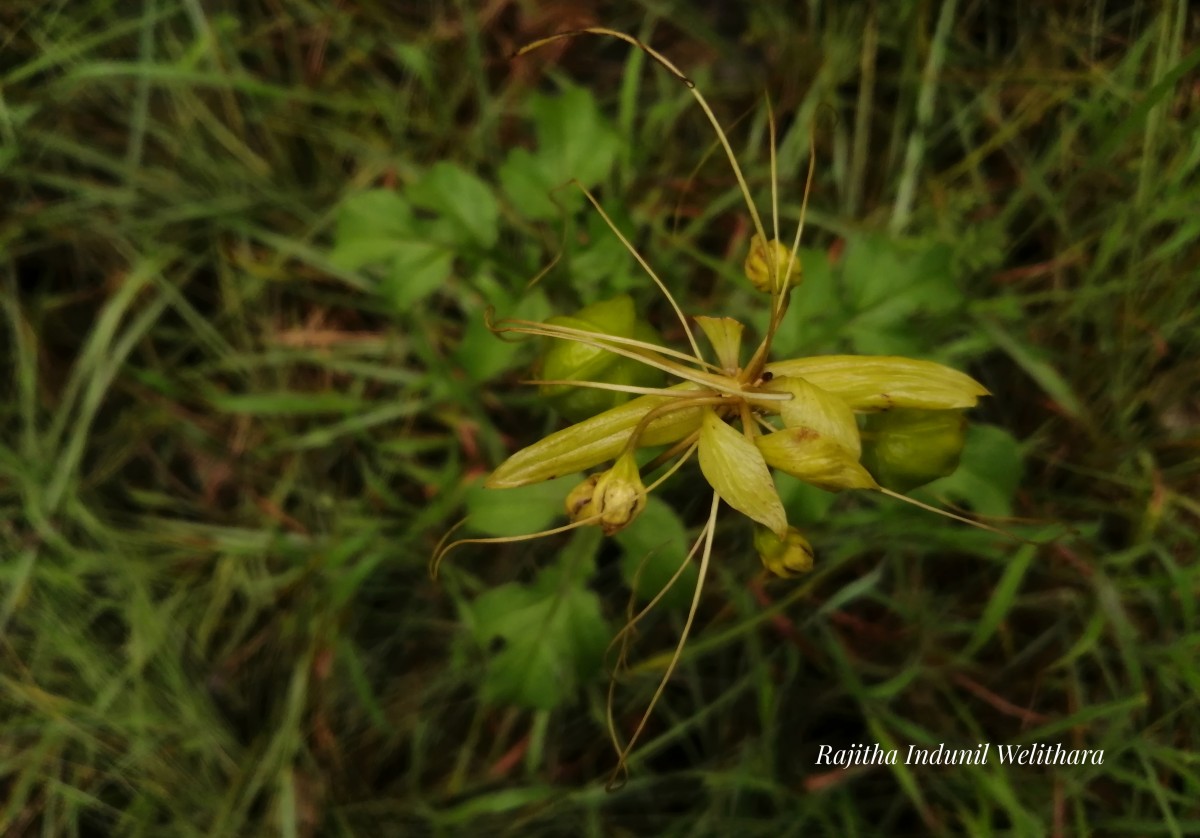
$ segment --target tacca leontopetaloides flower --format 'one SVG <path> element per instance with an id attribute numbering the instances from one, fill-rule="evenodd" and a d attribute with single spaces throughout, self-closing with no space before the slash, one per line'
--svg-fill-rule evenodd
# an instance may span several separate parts
<path id="1" fill-rule="evenodd" d="M 898 494 L 954 470 L 962 444 L 963 410 L 974 406 L 987 389 L 967 375 L 934 362 L 900 357 L 837 355 L 770 361 L 772 338 L 787 309 L 790 294 L 803 280 L 797 252 L 803 225 L 803 211 L 790 247 L 779 240 L 778 210 L 773 211 L 773 235 L 768 237 L 725 134 L 699 90 L 668 59 L 630 36 L 595 27 L 582 31 L 619 38 L 641 49 L 686 84 L 715 129 L 746 200 L 754 231 L 743 269 L 750 284 L 770 297 L 771 315 L 764 339 L 746 357 L 742 345 L 743 325 L 729 317 L 693 317 L 712 349 L 712 360 L 705 359 L 688 320 L 654 270 L 612 223 L 591 193 L 584 194 L 669 301 L 684 330 L 691 353 L 647 341 L 646 329 L 627 321 L 625 303 L 589 307 L 575 316 L 544 321 L 504 320 L 491 324 L 494 331 L 540 336 L 560 341 L 566 349 L 542 368 L 581 372 L 577 378 L 544 378 L 537 382 L 548 397 L 571 391 L 607 391 L 614 406 L 552 434 L 510 456 L 484 483 L 494 490 L 519 487 L 611 464 L 583 479 L 566 500 L 567 525 L 525 537 L 529 539 L 595 524 L 610 536 L 630 524 L 644 508 L 646 495 L 694 456 L 713 493 L 709 516 L 672 584 L 699 553 L 699 578 L 682 636 L 658 689 L 630 740 L 622 747 L 609 720 L 620 759 L 613 778 L 623 775 L 625 761 L 676 664 L 694 620 L 710 559 L 720 500 L 755 523 L 754 545 L 767 571 L 784 577 L 812 569 L 814 552 L 803 534 L 789 523 L 772 477 L 773 468 L 828 491 L 873 490 L 916 503 Z M 638 364 L 678 379 L 671 387 L 642 386 L 628 370 Z M 513 541 L 517 539 L 464 539 L 438 548 L 433 560 L 434 573 L 447 551 L 460 544 Z M 645 447 L 663 450 L 640 468 L 634 452 Z M 527 45 L 519 55 L 577 33 L 567 33 Z M 673 463 L 647 487 L 641 475 L 658 472 Z M 772 140 L 772 208 L 777 207 Z M 625 638 L 644 610 L 618 636 Z M 596 362 L 601 357 L 620 360 L 620 365 Z M 622 369 L 620 376 L 605 375 L 604 369 Z M 813 170 L 811 157 L 804 205 Z M 618 317 L 605 329 L 604 317 Z"/>

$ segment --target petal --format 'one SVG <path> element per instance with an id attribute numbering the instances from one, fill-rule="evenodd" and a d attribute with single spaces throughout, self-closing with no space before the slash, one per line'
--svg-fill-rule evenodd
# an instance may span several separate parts
<path id="1" fill-rule="evenodd" d="M 584 470 L 617 457 L 625 446 L 631 433 L 648 412 L 661 405 L 680 402 L 679 398 L 647 394 L 554 433 L 512 455 L 494 471 L 484 485 L 490 488 L 513 488 Z M 638 441 L 638 446 L 660 445 L 676 441 L 685 437 L 700 426 L 701 407 L 689 407 L 670 412 L 649 422 Z M 699 389 L 693 384 L 686 382 L 668 389 L 675 390 Z"/>
<path id="2" fill-rule="evenodd" d="M 838 355 L 803 358 L 769 364 L 766 369 L 774 375 L 802 377 L 816 386 L 837 396 L 858 412 L 887 410 L 896 407 L 931 409 L 954 409 L 974 406 L 979 396 L 989 395 L 988 391 L 971 377 L 943 365 L 928 361 L 892 356 L 868 356 Z"/>
<path id="3" fill-rule="evenodd" d="M 861 453 L 861 443 L 859 431 L 853 412 L 845 401 L 803 379 L 791 376 L 777 376 L 762 388 L 774 392 L 787 392 L 793 395 L 792 400 L 777 403 L 784 425 L 789 428 L 806 427 L 850 450 L 857 461 Z"/>
<path id="4" fill-rule="evenodd" d="M 821 436 L 811 429 L 802 427 L 786 429 L 756 438 L 755 443 L 767 464 L 819 488 L 832 490 L 877 488 L 875 481 L 848 450 L 831 439 Z"/>
<path id="5" fill-rule="evenodd" d="M 782 539 L 786 534 L 788 526 L 785 513 L 771 474 L 761 453 L 745 436 L 721 420 L 711 408 L 704 408 L 700 431 L 698 457 L 701 469 L 706 479 L 721 498 L 733 508 L 765 526 Z"/>
<path id="6" fill-rule="evenodd" d="M 744 325 L 732 318 L 697 316 L 693 318 L 704 332 L 712 345 L 722 368 L 731 373 L 736 372 L 740 366 L 740 347 Z"/>

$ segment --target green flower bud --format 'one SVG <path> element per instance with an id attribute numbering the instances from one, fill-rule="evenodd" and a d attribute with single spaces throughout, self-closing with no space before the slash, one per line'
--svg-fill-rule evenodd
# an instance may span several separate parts
<path id="1" fill-rule="evenodd" d="M 756 233 L 751 239 L 750 248 L 744 263 L 744 273 L 757 290 L 766 293 L 772 293 L 772 280 L 788 289 L 799 285 L 802 280 L 802 271 L 799 258 L 791 259 L 791 250 L 785 245 L 777 240 L 771 240 L 769 248 Z M 791 266 L 785 282 L 781 278 L 791 262 Z M 770 264 L 769 259 L 774 259 L 774 267 Z"/>
<path id="2" fill-rule="evenodd" d="M 569 493 L 566 499 L 566 512 L 573 523 L 598 516 L 597 522 L 606 535 L 612 535 L 628 526 L 641 512 L 646 502 L 646 489 L 641 480 L 637 464 L 631 452 L 626 452 L 614 464 L 613 468 L 601 473 L 591 475 Z"/>
<path id="3" fill-rule="evenodd" d="M 542 359 L 541 377 L 548 380 L 578 380 L 644 387 L 653 387 L 661 384 L 662 375 L 660 371 L 629 358 L 595 347 L 573 341 L 555 340 L 548 348 Z M 546 323 L 573 327 L 577 329 L 658 344 L 658 337 L 649 325 L 637 319 L 633 300 L 627 295 L 620 295 L 610 300 L 602 301 L 587 306 L 570 316 L 550 318 Z M 544 385 L 541 389 L 543 395 L 570 421 L 580 421 L 626 402 L 631 394 L 616 391 L 556 385 Z"/>
<path id="4" fill-rule="evenodd" d="M 761 526 L 756 526 L 754 537 L 754 545 L 764 565 L 771 573 L 781 577 L 790 577 L 810 572 L 814 563 L 814 554 L 810 543 L 796 527 L 789 527 L 785 536 L 782 540 L 770 530 Z"/>
<path id="5" fill-rule="evenodd" d="M 961 410 L 934 410 L 900 409 L 866 416 L 863 438 L 862 462 L 879 484 L 894 491 L 905 492 L 952 473 L 957 467 L 964 446 L 967 421 Z"/>

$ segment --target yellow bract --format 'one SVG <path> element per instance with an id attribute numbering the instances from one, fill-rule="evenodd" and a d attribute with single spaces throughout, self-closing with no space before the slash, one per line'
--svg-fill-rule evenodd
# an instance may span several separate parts
<path id="1" fill-rule="evenodd" d="M 786 428 L 807 428 L 839 444 L 852 453 L 856 461 L 862 452 L 859 431 L 853 412 L 845 401 L 801 378 L 790 376 L 779 376 L 763 386 L 767 391 L 789 393 L 793 398 L 779 404 L 780 415 Z"/>
<path id="2" fill-rule="evenodd" d="M 754 444 L 724 421 L 710 407 L 703 410 L 698 452 L 700 467 L 706 479 L 720 497 L 733 508 L 765 526 L 782 537 L 787 529 L 786 515 L 766 462 Z"/>
<path id="3" fill-rule="evenodd" d="M 732 375 L 740 369 L 740 347 L 744 326 L 737 320 L 727 317 L 718 317 L 697 316 L 693 318 L 705 333 L 713 347 L 722 369 L 727 373 Z"/>
<path id="4" fill-rule="evenodd" d="M 870 412 L 901 407 L 940 410 L 973 407 L 981 396 L 989 395 L 988 390 L 969 376 L 940 364 L 922 360 L 893 356 L 832 355 L 794 359 L 768 364 L 765 369 L 775 376 L 797 376 L 843 400 L 856 412 Z"/>
<path id="5" fill-rule="evenodd" d="M 488 488 L 514 488 L 581 471 L 614 459 L 622 452 L 636 427 L 654 411 L 660 411 L 659 415 L 650 418 L 637 441 L 638 446 L 667 444 L 684 438 L 699 427 L 701 412 L 698 407 L 686 407 L 673 397 L 647 395 L 636 399 L 552 434 L 513 455 L 494 471 L 485 483 Z M 668 389 L 674 391 L 697 390 L 696 385 L 686 382 Z"/>

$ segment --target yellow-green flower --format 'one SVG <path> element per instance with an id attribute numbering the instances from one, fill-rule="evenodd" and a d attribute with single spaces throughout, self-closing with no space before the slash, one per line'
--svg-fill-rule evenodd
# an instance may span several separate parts
<path id="1" fill-rule="evenodd" d="M 903 357 L 831 355 L 771 361 L 772 340 L 803 274 L 797 253 L 804 212 L 790 248 L 779 240 L 777 216 L 769 237 L 724 133 L 701 94 L 668 59 L 627 35 L 599 28 L 584 31 L 616 37 L 638 46 L 686 83 L 717 132 L 744 195 L 754 232 L 743 268 L 748 282 L 769 296 L 771 314 L 765 336 L 747 357 L 742 350 L 743 325 L 728 317 L 696 317 L 690 322 L 651 266 L 609 221 L 609 226 L 671 303 L 691 351 L 661 346 L 631 326 L 632 309 L 623 302 L 590 307 L 574 317 L 546 321 L 502 320 L 490 325 L 496 333 L 510 332 L 562 341 L 563 348 L 543 366 L 553 375 L 536 383 L 557 400 L 567 393 L 600 391 L 633 398 L 566 427 L 513 454 L 493 472 L 484 485 L 501 491 L 600 467 L 605 469 L 585 478 L 567 498 L 567 525 L 531 537 L 594 524 L 610 535 L 625 526 L 644 508 L 646 495 L 694 456 L 713 494 L 710 514 L 686 560 L 700 556 L 699 583 L 681 640 L 666 672 L 669 678 L 691 626 L 711 554 L 720 501 L 755 523 L 755 547 L 768 571 L 784 577 L 811 570 L 814 552 L 805 537 L 789 523 L 771 472 L 781 471 L 828 491 L 867 490 L 895 494 L 890 485 L 906 485 L 905 477 L 943 471 L 958 437 L 952 435 L 962 413 L 988 391 L 970 376 L 934 362 Z M 883 422 L 867 441 L 868 463 L 863 464 L 864 442 L 859 417 L 890 412 L 922 420 L 908 425 Z M 646 386 L 627 372 L 638 365 L 677 380 L 668 387 Z M 660 450 L 640 470 L 634 454 L 649 447 Z M 934 446 L 930 469 L 920 468 L 922 443 Z M 713 352 L 706 358 L 693 331 L 693 322 L 704 334 Z M 598 325 L 598 311 L 622 321 L 619 329 Z M 670 462 L 672 466 L 646 487 L 642 475 L 657 473 Z M 622 749 L 620 769 L 642 727 Z M 598 212 L 609 219 L 593 196 L 583 190 Z M 434 567 L 451 547 L 438 549 Z M 525 53 L 554 39 L 530 44 Z M 604 374 L 620 368 L 621 377 Z"/>

